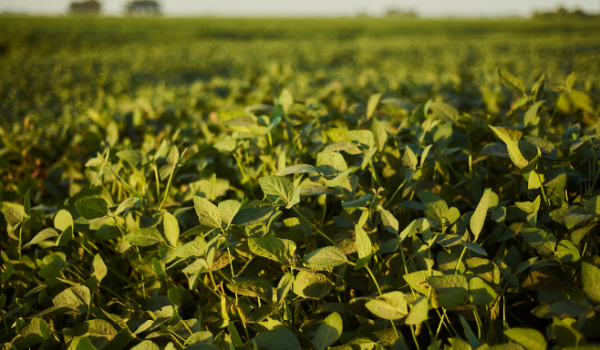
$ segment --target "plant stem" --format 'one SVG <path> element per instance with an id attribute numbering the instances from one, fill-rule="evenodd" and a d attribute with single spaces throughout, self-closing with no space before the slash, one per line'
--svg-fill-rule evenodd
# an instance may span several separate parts
<path id="1" fill-rule="evenodd" d="M 462 251 L 460 256 L 457 262 L 455 269 L 455 275 L 458 275 L 458 272 L 460 264 L 464 255 L 466 251 L 467 247 L 465 246 Z"/>
<path id="2" fill-rule="evenodd" d="M 365 266 L 365 267 L 373 280 L 374 283 L 378 291 L 379 295 L 382 295 L 382 293 L 379 285 L 371 270 L 368 266 Z"/>
<path id="3" fill-rule="evenodd" d="M 482 328 L 481 321 L 474 305 L 471 305 L 471 307 L 473 311 L 477 325 L 478 331 L 478 339 L 481 339 L 482 336 L 481 329 Z"/>
<path id="4" fill-rule="evenodd" d="M 162 201 L 159 206 L 158 211 L 160 211 L 161 210 L 164 203 L 165 202 L 168 195 L 173 175 L 175 172 L 175 168 L 171 173 L 169 177 L 168 182 L 166 187 L 164 196 Z"/>
<path id="5" fill-rule="evenodd" d="M 304 220 L 315 230 L 321 235 L 334 245 L 336 244 L 332 239 L 323 232 L 317 227 L 310 222 L 300 211 L 293 206 L 292 208 L 297 215 L 298 215 Z"/>
<path id="6" fill-rule="evenodd" d="M 396 195 L 399 191 L 405 184 L 407 180 L 406 177 L 404 180 L 396 190 L 393 194 L 391 198 L 384 204 L 383 208 L 385 209 L 393 200 Z"/>
<path id="7" fill-rule="evenodd" d="M 160 197 L 160 184 L 159 177 L 156 165 L 154 167 L 154 171 L 156 183 L 156 199 L 158 200 Z"/>

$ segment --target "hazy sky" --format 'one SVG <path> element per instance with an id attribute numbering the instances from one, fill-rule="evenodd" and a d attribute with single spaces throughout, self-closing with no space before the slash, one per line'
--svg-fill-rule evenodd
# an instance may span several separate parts
<path id="1" fill-rule="evenodd" d="M 549 10 L 561 5 L 570 9 L 579 8 L 586 11 L 600 13 L 600 0 L 491 0 L 158 0 L 165 14 L 170 15 L 258 16 L 262 15 L 271 16 L 327 16 L 354 15 L 359 12 L 366 12 L 374 15 L 378 15 L 384 12 L 386 8 L 393 7 L 416 10 L 421 16 L 427 17 L 446 16 L 484 16 L 529 15 L 536 10 Z M 8 11 L 53 14 L 64 13 L 71 0 L 0 0 L 0 11 Z M 119 14 L 127 0 L 100 0 L 103 5 L 104 13 Z"/>

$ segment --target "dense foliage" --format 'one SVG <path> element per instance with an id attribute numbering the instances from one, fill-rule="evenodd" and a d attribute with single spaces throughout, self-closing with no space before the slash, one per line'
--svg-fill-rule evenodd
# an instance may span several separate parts
<path id="1" fill-rule="evenodd" d="M 445 65 L 435 84 L 361 63 L 367 73 L 358 76 L 331 69 L 341 80 L 331 81 L 324 71 L 295 75 L 287 68 L 226 78 L 224 74 L 193 83 L 146 87 L 107 74 L 102 78 L 116 85 L 67 85 L 33 57 L 30 72 L 12 72 L 14 78 L 31 73 L 28 80 L 10 90 L 7 76 L 2 76 L 2 112 L 16 122 L 5 121 L 0 134 L 1 258 L 0 337 L 5 349 L 217 349 L 254 348 L 270 350 L 315 349 L 528 349 L 598 347 L 600 333 L 600 256 L 597 224 L 600 219 L 599 165 L 595 149 L 600 137 L 597 71 L 564 75 L 560 69 L 538 74 L 523 81 L 504 70 L 486 69 L 489 62 L 457 75 Z M 94 75 L 92 70 L 76 73 L 76 65 L 57 69 L 73 79 Z M 10 49 L 2 60 L 12 66 L 26 49 Z M 63 60 L 64 53 L 49 57 L 49 66 Z M 44 106 L 63 114 L 45 114 Z"/>
<path id="2" fill-rule="evenodd" d="M 178 111 L 208 113 L 222 108 L 243 107 L 272 100 L 286 86 L 300 100 L 334 98 L 353 103 L 367 100 L 372 93 L 385 93 L 418 105 L 437 95 L 460 110 L 471 112 L 475 110 L 497 115 L 505 110 L 511 99 L 500 93 L 495 72 L 497 68 L 505 68 L 531 85 L 544 71 L 552 83 L 563 81 L 573 70 L 578 73 L 578 86 L 583 91 L 598 90 L 600 65 L 600 21 L 575 21 L 471 20 L 315 19 L 129 18 L 33 18 L 1 17 L 0 26 L 0 126 L 5 126 L 6 121 L 20 121 L 27 116 L 37 125 L 51 121 L 78 123 L 79 117 L 89 109 L 104 109 L 110 114 L 137 106 L 142 109 L 166 107 Z"/>

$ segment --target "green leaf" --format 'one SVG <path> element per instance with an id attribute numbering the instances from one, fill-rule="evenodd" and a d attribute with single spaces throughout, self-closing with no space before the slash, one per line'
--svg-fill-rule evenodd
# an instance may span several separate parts
<path id="1" fill-rule="evenodd" d="M 371 118 L 371 117 L 375 110 L 378 104 L 381 97 L 381 94 L 374 94 L 370 96 L 367 106 L 367 110 L 366 113 L 367 118 Z"/>
<path id="2" fill-rule="evenodd" d="M 93 259 L 92 261 L 91 276 L 95 277 L 99 285 L 102 280 L 106 276 L 108 271 L 106 266 L 102 258 L 99 254 L 95 254 Z"/>
<path id="3" fill-rule="evenodd" d="M 80 313 L 86 312 L 91 299 L 90 292 L 89 288 L 82 285 L 78 285 L 67 289 L 56 295 L 52 300 L 54 306 L 59 307 L 66 307 L 71 309 Z"/>
<path id="4" fill-rule="evenodd" d="M 527 160 L 523 156 L 518 146 L 517 142 L 511 139 L 504 129 L 494 127 L 490 125 L 489 127 L 493 130 L 497 137 L 499 138 L 506 144 L 509 155 L 514 164 L 519 168 L 523 168 L 529 164 Z"/>
<path id="5" fill-rule="evenodd" d="M 397 250 L 401 243 L 399 239 L 393 238 L 384 243 L 377 251 L 376 254 L 379 255 L 387 254 L 395 252 Z"/>
<path id="6" fill-rule="evenodd" d="M 344 183 L 350 174 L 351 170 L 352 169 L 349 169 L 339 174 L 334 178 L 330 180 L 325 183 L 325 186 L 330 187 L 339 187 L 343 186 Z"/>
<path id="7" fill-rule="evenodd" d="M 451 207 L 444 213 L 444 217 L 447 221 L 447 224 L 451 225 L 455 223 L 460 217 L 460 211 L 455 207 Z"/>
<path id="8" fill-rule="evenodd" d="M 529 175 L 528 182 L 528 189 L 537 189 L 541 187 L 542 185 L 539 175 L 534 171 L 531 171 Z"/>
<path id="9" fill-rule="evenodd" d="M 179 152 L 177 147 L 175 146 L 173 146 L 168 154 L 166 159 L 168 164 L 173 165 L 173 166 L 178 164 L 179 159 Z"/>
<path id="10" fill-rule="evenodd" d="M 13 275 L 14 271 L 14 266 L 10 261 L 6 263 L 6 266 L 3 272 L 2 271 L 1 280 L 4 285 L 10 278 Z"/>
<path id="11" fill-rule="evenodd" d="M 203 343 L 207 343 L 209 344 L 213 342 L 213 335 L 211 332 L 207 331 L 201 331 L 193 334 L 185 341 L 184 345 L 187 346 L 194 344 Z"/>
<path id="12" fill-rule="evenodd" d="M 354 269 L 357 270 L 358 270 L 366 266 L 368 266 L 369 263 L 374 254 L 370 254 L 362 258 L 359 258 L 356 262 Z"/>
<path id="13" fill-rule="evenodd" d="M 343 202 L 342 207 L 347 210 L 349 209 L 356 208 L 364 206 L 366 206 L 369 201 L 374 196 L 370 193 L 367 193 L 360 198 L 356 200 Z"/>
<path id="14" fill-rule="evenodd" d="M 165 274 L 164 268 L 155 256 L 151 260 L 152 266 L 157 276 L 162 279 L 166 279 L 167 277 L 166 272 Z"/>
<path id="15" fill-rule="evenodd" d="M 68 210 L 62 209 L 56 213 L 54 220 L 54 225 L 57 230 L 64 231 L 67 227 L 75 225 L 74 224 L 73 219 L 71 215 Z"/>
<path id="16" fill-rule="evenodd" d="M 35 317 L 28 324 L 22 325 L 15 331 L 21 338 L 16 344 L 16 349 L 24 349 L 29 348 L 36 344 L 41 342 L 51 336 L 51 332 L 43 318 Z M 8 349 L 15 349 L 15 345 L 13 345 Z M 24 323 L 23 318 L 19 322 Z"/>
<path id="17" fill-rule="evenodd" d="M 469 249 L 481 255 L 486 256 L 487 256 L 487 253 L 479 244 L 470 242 L 461 241 L 461 245 L 462 244 Z"/>
<path id="18" fill-rule="evenodd" d="M 26 216 L 29 217 L 31 214 L 31 194 L 32 188 L 29 188 L 26 193 L 24 197 L 24 204 L 23 209 Z"/>
<path id="19" fill-rule="evenodd" d="M 162 238 L 160 233 L 154 226 L 149 228 L 144 228 L 138 229 L 126 235 L 125 236 L 125 240 L 129 243 L 144 247 L 150 246 L 162 243 Z"/>
<path id="20" fill-rule="evenodd" d="M 320 269 L 327 268 L 332 268 L 347 263 L 347 259 L 344 253 L 340 248 L 332 246 L 325 247 L 314 250 L 306 255 L 302 260 L 302 262 L 312 268 L 316 268 Z"/>
<path id="21" fill-rule="evenodd" d="M 363 151 L 375 147 L 375 138 L 370 130 L 346 130 L 346 137 L 356 145 Z"/>
<path id="22" fill-rule="evenodd" d="M 125 348 L 135 337 L 128 328 L 122 328 L 105 347 L 105 349 L 109 350 L 120 350 Z"/>
<path id="23" fill-rule="evenodd" d="M 313 347 L 316 350 L 323 350 L 335 343 L 342 333 L 343 329 L 343 322 L 341 316 L 337 312 L 333 312 L 323 320 L 323 322 L 319 326 L 312 341 Z"/>
<path id="24" fill-rule="evenodd" d="M 137 197 L 130 197 L 125 200 L 121 203 L 120 204 L 114 214 L 114 215 L 118 215 L 124 212 L 125 210 L 133 208 L 137 208 L 141 207 L 142 203 L 140 199 Z"/>
<path id="25" fill-rule="evenodd" d="M 494 192 L 490 189 L 486 189 L 475 211 L 471 217 L 470 223 L 470 227 L 471 231 L 474 235 L 473 242 L 477 241 L 483 227 L 488 209 L 492 206 L 493 196 L 497 197 Z"/>
<path id="26" fill-rule="evenodd" d="M 430 276 L 426 277 L 427 282 L 436 292 L 441 293 L 445 293 L 451 290 L 456 289 L 462 289 L 467 290 L 468 286 L 467 280 L 465 276 L 461 275 L 445 275 L 443 276 Z"/>
<path id="27" fill-rule="evenodd" d="M 535 103 L 529 108 L 525 114 L 524 118 L 524 122 L 525 126 L 527 126 L 531 124 L 536 124 L 534 122 L 537 116 L 538 111 L 545 101 L 543 100 L 542 100 Z"/>
<path id="28" fill-rule="evenodd" d="M 425 215 L 441 223 L 443 222 L 444 215 L 448 209 L 447 203 L 443 199 L 437 195 L 433 193 L 426 191 L 420 191 L 419 194 L 422 203 L 425 207 Z"/>
<path id="29" fill-rule="evenodd" d="M 580 258 L 580 254 L 578 248 L 570 241 L 566 240 L 562 240 L 558 243 L 555 255 L 557 259 L 563 263 L 572 263 L 577 262 Z"/>
<path id="30" fill-rule="evenodd" d="M 452 140 L 452 122 L 448 122 L 443 124 L 438 128 L 433 137 L 434 143 L 438 149 L 442 150 L 446 149 L 449 144 Z"/>
<path id="31" fill-rule="evenodd" d="M 236 348 L 237 347 L 242 347 L 244 343 L 243 342 L 240 336 L 238 331 L 235 326 L 234 322 L 229 322 L 228 326 L 228 330 L 231 338 Z"/>
<path id="32" fill-rule="evenodd" d="M 472 350 L 472 348 L 467 341 L 464 340 L 459 338 L 448 338 L 448 340 L 452 346 L 452 350 Z"/>
<path id="33" fill-rule="evenodd" d="M 226 200 L 218 203 L 218 208 L 221 218 L 227 225 L 231 224 L 236 215 L 239 211 L 241 207 L 241 203 L 236 200 Z"/>
<path id="34" fill-rule="evenodd" d="M 95 347 L 90 339 L 86 337 L 82 337 L 84 338 L 77 338 L 72 341 L 70 347 L 69 345 L 69 350 L 97 350 L 97 348 Z"/>
<path id="35" fill-rule="evenodd" d="M 293 104 L 293 97 L 291 93 L 288 89 L 283 89 L 280 94 L 279 97 L 279 103 L 282 107 L 286 115 L 289 113 L 289 109 Z"/>
<path id="36" fill-rule="evenodd" d="M 320 173 L 320 169 L 316 167 L 311 165 L 305 164 L 298 164 L 300 165 L 296 165 L 288 167 L 280 171 L 275 175 L 279 176 L 283 176 L 291 174 L 298 174 L 315 172 Z"/>
<path id="37" fill-rule="evenodd" d="M 442 120 L 456 123 L 459 118 L 459 113 L 456 108 L 448 104 L 441 102 L 434 102 L 430 104 L 430 108 L 433 113 L 435 118 Z"/>
<path id="38" fill-rule="evenodd" d="M 239 225 L 245 225 L 256 224 L 265 220 L 269 218 L 276 209 L 269 202 L 263 201 L 255 200 L 250 202 L 245 206 L 239 210 L 239 211 L 232 220 L 232 224 Z"/>
<path id="39" fill-rule="evenodd" d="M 600 288 L 597 287 L 600 286 L 600 256 L 588 256 L 583 259 L 581 266 L 581 276 L 583 284 L 583 288 L 587 297 L 591 300 L 596 303 L 600 303 Z"/>
<path id="40" fill-rule="evenodd" d="M 290 240 L 273 237 L 262 237 L 258 238 L 248 238 L 248 247 L 254 254 L 273 260 L 277 261 L 283 264 L 291 264 L 293 260 L 293 255 L 296 248 L 296 243 Z"/>
<path id="41" fill-rule="evenodd" d="M 301 345 L 296 336 L 293 332 L 287 329 L 283 328 L 281 329 L 273 330 L 260 333 L 254 338 L 251 342 L 260 348 L 268 350 L 301 350 Z"/>
<path id="42" fill-rule="evenodd" d="M 87 220 L 92 220 L 104 217 L 110 214 L 105 200 L 101 198 L 89 198 L 80 200 L 75 203 L 75 207 L 80 215 Z"/>
<path id="43" fill-rule="evenodd" d="M 564 223 L 567 228 L 571 229 L 582 224 L 586 223 L 594 218 L 594 215 L 589 213 L 583 208 L 579 207 L 575 207 L 567 213 L 564 217 Z"/>
<path id="44" fill-rule="evenodd" d="M 220 212 L 216 206 L 206 199 L 201 197 L 195 196 L 193 199 L 195 210 L 199 218 L 200 224 L 206 226 L 214 228 L 220 228 L 222 223 Z"/>
<path id="45" fill-rule="evenodd" d="M 301 186 L 297 186 L 294 190 L 294 192 L 292 198 L 288 203 L 286 206 L 286 209 L 289 209 L 300 202 L 300 197 L 302 189 Z"/>
<path id="46" fill-rule="evenodd" d="M 365 169 L 369 164 L 372 158 L 375 154 L 377 152 L 377 148 L 374 146 L 372 146 L 365 154 L 363 158 L 363 160 L 361 164 L 361 169 Z"/>
<path id="47" fill-rule="evenodd" d="M 16 208 L 12 207 L 7 207 L 3 209 L 3 211 L 4 217 L 7 223 L 12 226 L 16 226 L 22 222 L 23 221 L 24 211 L 22 212 Z"/>
<path id="48" fill-rule="evenodd" d="M 408 313 L 408 306 L 404 293 L 397 291 L 392 291 L 394 292 L 385 293 L 366 303 L 365 306 L 369 311 L 378 317 L 389 320 L 396 320 L 405 317 Z"/>
<path id="49" fill-rule="evenodd" d="M 487 305 L 494 301 L 497 295 L 494 290 L 494 289 L 489 286 L 490 285 L 478 277 L 473 277 L 469 282 L 469 296 L 470 302 L 474 305 L 480 305 L 482 306 Z"/>
<path id="50" fill-rule="evenodd" d="M 61 233 L 55 242 L 55 246 L 66 246 L 73 237 L 73 226 L 69 226 Z"/>
<path id="51" fill-rule="evenodd" d="M 294 280 L 294 275 L 291 273 L 286 273 L 281 279 L 278 285 L 277 290 L 277 301 L 280 303 L 287 295 L 290 289 L 292 288 Z"/>
<path id="52" fill-rule="evenodd" d="M 241 116 L 243 117 L 239 117 L 225 121 L 221 123 L 222 125 L 231 126 L 252 126 L 257 124 L 255 120 L 255 119 L 252 118 L 247 116 Z"/>
<path id="53" fill-rule="evenodd" d="M 101 349 L 105 347 L 114 337 L 117 333 L 113 326 L 108 322 L 104 320 L 100 319 L 94 319 L 78 324 L 74 327 L 72 332 L 75 337 L 86 337 L 90 339 L 95 347 Z"/>
<path id="54" fill-rule="evenodd" d="M 327 176 L 332 175 L 336 175 L 348 169 L 347 163 L 344 158 L 340 153 L 336 152 L 322 152 L 317 155 L 316 166 L 322 174 Z"/>
<path id="55" fill-rule="evenodd" d="M 233 292 L 242 295 L 253 297 L 261 298 L 266 301 L 270 303 L 272 302 L 273 289 L 271 285 L 268 281 L 263 278 L 257 277 L 251 277 L 249 278 L 237 279 L 235 282 L 227 284 L 227 288 Z"/>
<path id="56" fill-rule="evenodd" d="M 588 343 L 586 339 L 576 328 L 576 326 L 572 326 L 568 319 L 560 320 L 559 318 L 553 317 L 553 323 L 551 326 L 551 331 L 555 338 L 556 338 L 557 346 L 563 349 L 569 347 L 575 347 L 579 349 L 585 349 L 585 347 Z"/>
<path id="57" fill-rule="evenodd" d="M 516 92 L 520 92 L 524 94 L 525 94 L 525 88 L 523 82 L 509 73 L 505 71 L 498 69 L 498 74 L 500 78 L 502 83 L 508 88 Z"/>
<path id="58" fill-rule="evenodd" d="M 472 330 L 463 316 L 459 314 L 460 321 L 464 329 L 467 340 L 469 344 L 473 349 L 477 349 L 480 345 L 480 343 L 478 339 L 475 335 Z"/>
<path id="59" fill-rule="evenodd" d="M 596 225 L 597 224 L 594 224 L 589 226 L 581 228 L 576 230 L 571 233 L 571 241 L 576 245 L 578 245 L 581 241 Z"/>
<path id="60" fill-rule="evenodd" d="M 424 148 L 424 149 L 421 155 L 420 164 L 420 165 L 422 168 L 430 151 L 433 145 L 434 144 L 431 144 Z M 406 176 L 406 175 L 405 173 L 405 177 L 408 178 L 410 177 Z"/>
<path id="61" fill-rule="evenodd" d="M 132 348 L 130 349 L 133 350 L 160 350 L 160 348 L 156 344 L 149 340 L 145 340 L 143 341 Z"/>
<path id="62" fill-rule="evenodd" d="M 565 84 L 566 89 L 569 94 L 572 93 L 572 89 L 574 85 L 575 81 L 575 74 L 573 71 L 567 78 Z"/>
<path id="63" fill-rule="evenodd" d="M 105 220 L 100 228 L 96 232 L 95 237 L 99 239 L 104 240 L 114 239 L 121 236 L 121 232 L 114 220 Z"/>
<path id="64" fill-rule="evenodd" d="M 412 150 L 408 145 L 406 145 L 404 155 L 402 159 L 403 164 L 407 167 L 414 170 L 417 166 L 418 165 L 418 161 L 417 157 Z"/>
<path id="65" fill-rule="evenodd" d="M 359 259 L 364 258 L 370 255 L 372 251 L 372 245 L 370 240 L 368 236 L 364 230 L 359 225 L 355 225 L 356 241 L 356 245 Z"/>
<path id="66" fill-rule="evenodd" d="M 385 147 L 387 140 L 388 135 L 386 130 L 382 123 L 376 118 L 372 118 L 371 130 L 374 136 L 375 142 L 377 146 L 377 151 L 382 152 Z"/>
<path id="67" fill-rule="evenodd" d="M 541 333 L 534 329 L 526 328 L 516 328 L 516 327 L 504 331 L 504 333 L 507 337 L 523 346 L 528 350 L 547 350 L 547 344 L 545 338 Z"/>
<path id="68" fill-rule="evenodd" d="M 117 157 L 122 160 L 125 161 L 130 162 L 130 163 L 135 166 L 139 164 L 144 158 L 141 152 L 134 150 L 124 150 L 116 153 Z"/>
<path id="69" fill-rule="evenodd" d="M 176 248 L 180 233 L 180 230 L 178 222 L 176 218 L 171 214 L 166 211 L 163 217 L 163 228 L 165 237 L 167 244 Z"/>
<path id="70" fill-rule="evenodd" d="M 414 235 L 418 226 L 420 226 L 417 220 L 413 220 L 399 235 L 400 240 L 403 241 L 406 237 Z"/>
<path id="71" fill-rule="evenodd" d="M 405 321 L 406 324 L 413 325 L 417 325 L 428 319 L 427 318 L 428 310 L 429 309 L 427 296 L 421 296 L 415 300 L 411 306 L 411 310 Z"/>
<path id="72" fill-rule="evenodd" d="M 31 241 L 24 245 L 23 248 L 25 248 L 31 245 L 47 240 L 47 239 L 59 236 L 58 232 L 55 230 L 51 228 L 46 228 L 41 231 L 35 236 L 31 239 Z"/>
<path id="73" fill-rule="evenodd" d="M 280 206 L 285 205 L 293 199 L 294 193 L 294 186 L 292 182 L 288 179 L 284 177 L 280 176 L 273 175 L 260 178 L 259 181 L 261 188 L 269 200 L 276 206 Z"/>
<path id="74" fill-rule="evenodd" d="M 468 293 L 468 284 L 466 278 L 461 275 L 446 275 L 442 276 L 434 276 L 426 277 L 427 282 L 438 294 L 438 301 L 441 306 L 449 310 L 456 308 L 464 303 Z"/>
<path id="75" fill-rule="evenodd" d="M 519 234 L 535 249 L 541 254 L 545 255 L 549 255 L 554 253 L 554 249 L 556 245 L 557 241 L 556 236 L 549 232 L 543 229 L 539 228 L 529 227 L 525 227 L 520 230 Z"/>
<path id="76" fill-rule="evenodd" d="M 335 285 L 323 274 L 306 270 L 302 270 L 296 275 L 293 286 L 293 292 L 297 295 L 309 299 L 320 299 L 326 296 Z"/>
<path id="77" fill-rule="evenodd" d="M 205 259 L 198 259 L 183 269 L 182 272 L 191 275 L 203 270 L 208 270 L 209 268 L 208 264 Z"/>
<path id="78" fill-rule="evenodd" d="M 384 226 L 385 230 L 391 233 L 398 234 L 399 228 L 399 224 L 397 219 L 388 211 L 384 209 L 380 209 L 381 220 Z"/>

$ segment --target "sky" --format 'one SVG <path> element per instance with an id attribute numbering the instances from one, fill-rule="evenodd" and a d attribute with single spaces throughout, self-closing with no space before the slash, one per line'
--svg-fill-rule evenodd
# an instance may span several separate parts
<path id="1" fill-rule="evenodd" d="M 163 11 L 166 15 L 179 16 L 211 15 L 216 16 L 352 16 L 362 12 L 374 15 L 381 15 L 387 9 L 391 7 L 414 10 L 422 17 L 434 17 L 457 16 L 463 17 L 498 16 L 530 16 L 534 11 L 552 10 L 561 5 L 569 9 L 578 8 L 588 12 L 600 13 L 600 0 L 488 0 L 157 0 L 161 5 Z M 0 11 L 21 12 L 43 14 L 58 14 L 65 13 L 71 0 L 0 0 Z M 103 5 L 103 11 L 108 14 L 120 14 L 127 0 L 99 0 Z"/>

